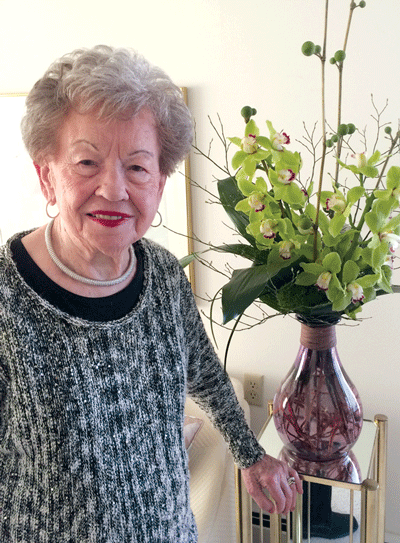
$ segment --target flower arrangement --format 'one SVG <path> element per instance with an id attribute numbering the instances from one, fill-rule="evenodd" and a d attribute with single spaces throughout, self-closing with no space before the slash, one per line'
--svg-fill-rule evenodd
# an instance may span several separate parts
<path id="1" fill-rule="evenodd" d="M 228 150 L 230 143 L 238 147 L 232 159 L 232 166 L 236 173 L 218 182 L 219 199 L 244 241 L 212 248 L 242 256 L 251 262 L 250 266 L 234 271 L 222 290 L 222 306 L 224 323 L 241 316 L 254 301 L 259 301 L 283 314 L 294 313 L 309 323 L 334 322 L 343 314 L 354 320 L 364 304 L 381 294 L 394 292 L 391 283 L 394 252 L 400 241 L 400 166 L 389 166 L 390 159 L 399 151 L 400 130 L 393 133 L 389 124 L 382 125 L 378 114 L 378 133 L 383 133 L 388 144 L 386 150 L 356 153 L 351 146 L 351 139 L 357 130 L 353 123 L 344 124 L 341 119 L 341 101 L 343 66 L 346 61 L 346 46 L 354 9 L 365 7 L 365 1 L 351 1 L 344 48 L 336 52 L 329 62 L 338 68 L 339 80 L 338 121 L 335 130 L 330 129 L 325 118 L 324 96 L 326 55 L 326 23 L 322 47 L 307 40 L 302 47 L 303 55 L 320 59 L 322 70 L 322 134 L 320 142 L 315 145 L 311 134 L 308 141 L 313 153 L 313 175 L 319 169 L 316 183 L 312 174 L 306 183 L 301 182 L 303 159 L 300 152 L 291 150 L 290 136 L 285 132 L 277 131 L 271 122 L 267 121 L 267 134 L 262 134 L 254 119 L 256 110 L 246 105 L 241 111 L 245 124 L 244 135 L 223 141 Z M 326 173 L 325 159 L 330 154 L 335 156 L 335 174 Z M 347 178 L 342 182 L 343 172 L 355 179 L 349 188 Z M 325 15 L 327 20 L 329 0 L 326 0 Z M 344 150 L 348 151 L 346 160 L 341 159 Z M 320 146 L 321 150 L 318 160 L 316 154 Z"/>

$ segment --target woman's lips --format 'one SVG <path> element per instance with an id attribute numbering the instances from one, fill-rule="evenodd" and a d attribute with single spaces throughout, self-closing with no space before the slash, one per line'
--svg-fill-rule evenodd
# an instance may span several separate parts
<path id="1" fill-rule="evenodd" d="M 107 211 L 101 210 L 97 210 L 87 214 L 87 216 L 95 222 L 99 223 L 103 226 L 113 228 L 118 226 L 124 223 L 128 219 L 132 217 L 127 214 L 119 212 Z"/>

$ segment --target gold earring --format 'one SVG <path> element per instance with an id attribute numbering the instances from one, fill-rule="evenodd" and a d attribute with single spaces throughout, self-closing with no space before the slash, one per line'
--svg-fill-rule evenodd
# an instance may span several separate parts
<path id="1" fill-rule="evenodd" d="M 157 214 L 159 215 L 159 223 L 155 225 L 151 224 L 151 227 L 155 228 L 159 227 L 162 223 L 162 217 L 161 213 L 157 210 Z"/>
<path id="2" fill-rule="evenodd" d="M 58 213 L 54 216 L 51 216 L 49 213 L 48 209 L 50 205 L 51 205 L 49 201 L 46 204 L 46 215 L 51 219 L 53 219 L 57 217 Z"/>

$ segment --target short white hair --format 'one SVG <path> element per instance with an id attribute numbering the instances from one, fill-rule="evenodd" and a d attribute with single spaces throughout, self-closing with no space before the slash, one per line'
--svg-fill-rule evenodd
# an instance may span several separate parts
<path id="1" fill-rule="evenodd" d="M 37 81 L 26 99 L 26 112 L 21 124 L 22 136 L 26 147 L 32 159 L 36 162 L 55 151 L 58 132 L 72 107 L 82 113 L 95 111 L 100 119 L 132 119 L 142 108 L 149 108 L 155 120 L 160 148 L 160 171 L 169 176 L 190 151 L 193 138 L 193 123 L 191 114 L 186 105 L 180 88 L 173 83 L 163 70 L 150 64 L 146 59 L 133 50 L 125 49 L 116 49 L 102 44 L 91 49 L 79 49 L 56 60 L 48 69 L 42 78 Z"/>

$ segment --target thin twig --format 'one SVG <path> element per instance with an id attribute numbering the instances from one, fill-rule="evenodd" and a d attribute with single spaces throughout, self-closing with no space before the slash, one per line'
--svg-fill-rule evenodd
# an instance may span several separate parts
<path id="1" fill-rule="evenodd" d="M 315 262 L 318 254 L 318 229 L 320 206 L 325 161 L 326 149 L 326 128 L 325 105 L 325 71 L 326 55 L 327 33 L 329 0 L 326 0 L 325 9 L 325 15 L 324 34 L 323 47 L 321 59 L 322 91 L 322 152 L 320 170 L 319 181 L 317 195 L 317 202 L 315 224 L 313 225 L 314 231 L 313 258 Z"/>

